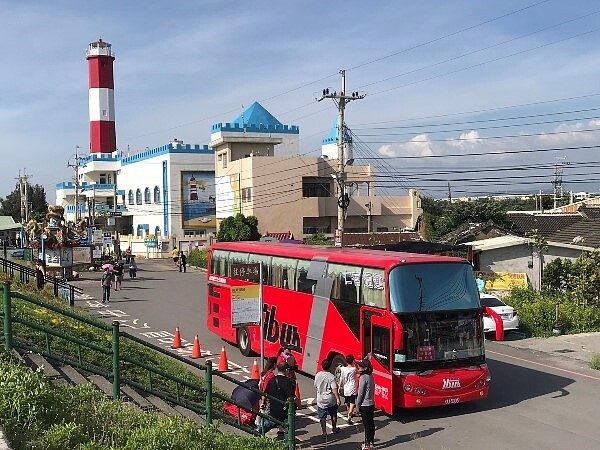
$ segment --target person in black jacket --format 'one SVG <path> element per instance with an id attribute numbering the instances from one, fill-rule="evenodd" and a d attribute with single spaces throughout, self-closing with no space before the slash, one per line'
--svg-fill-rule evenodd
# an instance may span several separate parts
<path id="1" fill-rule="evenodd" d="M 36 270 L 35 274 L 36 280 L 36 284 L 38 289 L 43 289 L 45 282 L 45 268 L 42 260 L 38 259 L 36 262 Z"/>

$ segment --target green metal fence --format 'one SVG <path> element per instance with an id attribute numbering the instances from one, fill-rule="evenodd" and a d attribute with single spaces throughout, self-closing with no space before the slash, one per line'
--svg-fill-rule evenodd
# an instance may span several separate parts
<path id="1" fill-rule="evenodd" d="M 241 408 L 242 406 L 218 389 L 214 382 L 216 377 L 268 397 L 271 402 L 287 403 L 288 418 L 284 423 L 255 409 L 250 411 L 288 430 L 286 445 L 290 449 L 295 448 L 295 404 L 293 400 L 284 402 L 213 369 L 210 361 L 200 364 L 122 331 L 117 320 L 110 325 L 79 315 L 72 311 L 11 290 L 11 282 L 6 280 L 3 284 L 2 334 L 0 338 L 6 350 L 21 349 L 38 353 L 45 357 L 107 378 L 112 381 L 114 399 L 119 399 L 121 387 L 125 385 L 156 396 L 172 404 L 179 405 L 205 417 L 208 426 L 216 419 L 251 434 L 257 435 L 264 434 L 264 429 L 258 430 L 242 423 L 240 414 L 236 419 L 223 412 L 221 407 L 223 402 L 229 402 Z M 77 327 L 86 325 L 96 339 L 84 339 L 61 331 L 60 318 L 54 329 L 14 313 L 18 302 L 46 310 L 75 323 Z M 139 349 L 146 349 L 176 360 L 192 372 L 202 372 L 204 379 L 203 385 L 199 385 L 155 367 L 142 360 L 143 352 Z M 22 339 L 26 329 L 33 339 Z"/>

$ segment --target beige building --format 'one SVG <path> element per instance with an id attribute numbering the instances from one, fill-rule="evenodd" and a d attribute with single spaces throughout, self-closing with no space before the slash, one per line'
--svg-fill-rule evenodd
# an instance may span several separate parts
<path id="1" fill-rule="evenodd" d="M 283 125 L 259 104 L 255 103 L 230 123 L 212 125 L 210 146 L 215 152 L 216 217 L 219 223 L 222 219 L 240 212 L 246 216 L 257 216 L 260 233 L 290 231 L 297 240 L 318 232 L 333 236 L 337 225 L 338 198 L 336 181 L 337 159 L 331 159 L 331 146 L 337 147 L 336 126 L 331 136 L 323 140 L 322 157 L 290 156 L 298 155 L 299 131 L 297 126 Z M 377 196 L 374 189 L 375 175 L 371 166 L 355 166 L 347 164 L 345 168 L 347 192 L 350 197 L 344 232 L 390 231 L 415 228 L 422 211 L 417 191 L 410 189 L 407 196 Z M 345 139 L 346 153 L 351 155 L 351 140 Z"/>

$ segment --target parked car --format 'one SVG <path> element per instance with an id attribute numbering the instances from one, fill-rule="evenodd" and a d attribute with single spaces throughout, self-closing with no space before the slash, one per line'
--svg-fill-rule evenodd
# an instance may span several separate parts
<path id="1" fill-rule="evenodd" d="M 517 312 L 513 307 L 508 305 L 494 295 L 486 294 L 480 294 L 480 301 L 481 305 L 491 308 L 494 311 L 499 314 L 503 321 L 504 329 L 505 332 L 518 329 L 519 325 L 519 318 Z M 484 332 L 487 333 L 496 331 L 496 325 L 493 318 L 484 313 L 483 322 Z"/>

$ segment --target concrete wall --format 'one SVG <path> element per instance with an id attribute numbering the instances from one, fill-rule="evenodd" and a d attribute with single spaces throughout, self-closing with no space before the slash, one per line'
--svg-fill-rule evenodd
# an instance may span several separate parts
<path id="1" fill-rule="evenodd" d="M 531 285 L 536 289 L 540 289 L 540 259 L 536 252 L 533 255 L 533 268 L 527 266 L 532 260 L 531 248 L 524 244 L 495 249 L 486 250 L 479 253 L 479 270 L 484 271 L 503 272 L 526 273 Z M 553 246 L 549 246 L 548 251 L 543 253 L 541 262 L 543 267 L 557 258 L 567 258 L 575 261 L 581 254 L 580 250 L 566 248 Z"/>

